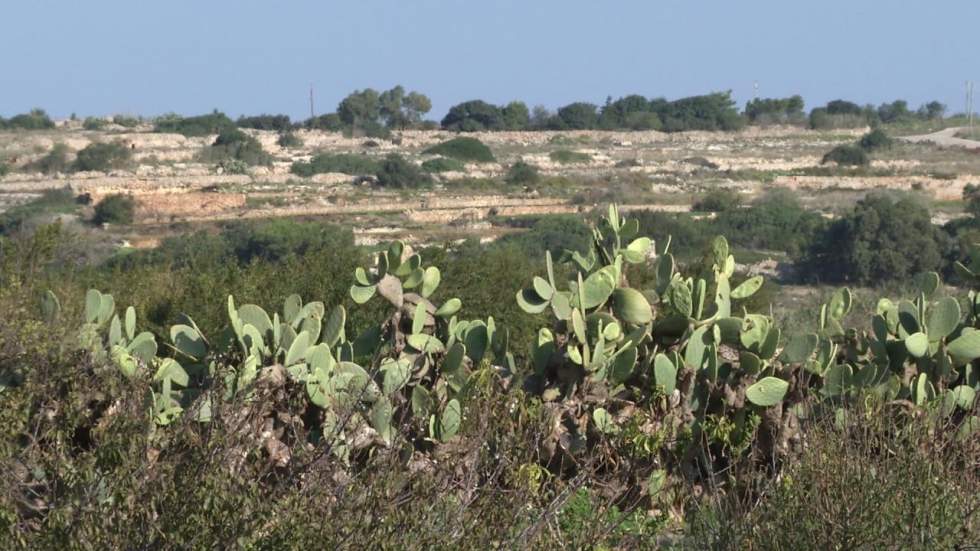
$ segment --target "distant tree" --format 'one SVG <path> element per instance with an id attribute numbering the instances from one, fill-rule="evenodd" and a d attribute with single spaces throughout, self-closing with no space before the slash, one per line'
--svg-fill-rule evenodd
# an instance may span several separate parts
<path id="1" fill-rule="evenodd" d="M 757 98 L 748 102 L 745 109 L 745 114 L 751 124 L 766 124 L 796 122 L 804 120 L 804 102 L 802 97 L 797 94 L 788 98 Z"/>
<path id="2" fill-rule="evenodd" d="M 737 209 L 741 206 L 741 197 L 737 192 L 723 189 L 716 189 L 710 191 L 692 204 L 692 211 L 699 212 L 720 212 Z"/>
<path id="3" fill-rule="evenodd" d="M 812 246 L 805 262 L 805 272 L 827 282 L 854 282 L 860 284 L 879 284 L 886 281 L 902 281 L 922 272 L 940 270 L 945 257 L 950 253 L 952 245 L 948 235 L 932 223 L 928 209 L 909 197 L 898 199 L 883 195 L 871 195 L 858 202 L 853 211 L 834 221 Z"/>
<path id="4" fill-rule="evenodd" d="M 232 130 L 236 128 L 235 123 L 223 113 L 215 110 L 210 114 L 184 118 L 177 115 L 170 115 L 158 118 L 155 127 L 155 132 L 174 133 L 182 134 L 187 137 L 200 137 L 218 134 L 226 130 Z"/>
<path id="5" fill-rule="evenodd" d="M 593 104 L 584 102 L 576 102 L 560 108 L 557 113 L 557 117 L 562 123 L 563 127 L 572 130 L 583 130 L 592 129 L 596 127 L 598 121 L 597 106 Z"/>
<path id="6" fill-rule="evenodd" d="M 627 127 L 631 116 L 637 113 L 647 113 L 651 112 L 650 103 L 644 96 L 634 94 L 623 97 L 613 101 L 609 98 L 603 107 L 599 116 L 598 127 L 605 129 L 617 129 Z"/>
<path id="7" fill-rule="evenodd" d="M 330 113 L 308 119 L 303 123 L 303 127 L 310 130 L 316 130 L 331 131 L 335 132 L 340 131 L 344 128 L 344 123 L 337 113 Z"/>
<path id="8" fill-rule="evenodd" d="M 481 100 L 471 100 L 452 107 L 442 121 L 442 127 L 447 130 L 469 132 L 489 130 L 502 130 L 505 126 L 503 113 L 500 108 Z"/>
<path id="9" fill-rule="evenodd" d="M 841 100 L 834 100 L 827 103 L 826 108 L 826 112 L 831 115 L 855 115 L 859 116 L 863 114 L 863 110 L 862 107 L 852 102 Z"/>
<path id="10" fill-rule="evenodd" d="M 540 130 L 547 128 L 550 121 L 554 116 L 552 112 L 542 105 L 536 105 L 531 112 L 529 122 L 529 128 Z"/>
<path id="11" fill-rule="evenodd" d="M 69 159 L 70 150 L 66 144 L 62 143 L 56 143 L 46 155 L 28 165 L 28 170 L 35 170 L 44 174 L 63 173 L 68 172 L 70 166 Z"/>
<path id="12" fill-rule="evenodd" d="M 403 115 L 410 125 L 415 126 L 421 126 L 424 116 L 432 110 L 432 104 L 430 98 L 421 93 L 412 91 L 406 96 L 403 102 Z"/>
<path id="13" fill-rule="evenodd" d="M 241 128 L 248 128 L 262 130 L 272 130 L 280 132 L 288 131 L 292 126 L 289 115 L 275 115 L 261 114 L 263 115 L 245 117 L 241 116 L 236 122 L 237 126 Z"/>
<path id="14" fill-rule="evenodd" d="M 877 114 L 880 121 L 885 124 L 898 122 L 912 117 L 912 113 L 909 111 L 907 102 L 903 100 L 897 100 L 891 103 L 884 103 L 878 107 Z"/>
<path id="15" fill-rule="evenodd" d="M 381 115 L 381 106 L 380 95 L 376 90 L 368 88 L 369 89 L 360 90 L 353 92 L 343 99 L 338 106 L 337 113 L 343 123 L 349 126 L 355 127 L 369 123 L 376 123 Z"/>
<path id="16" fill-rule="evenodd" d="M 921 106 L 918 110 L 917 115 L 921 118 L 929 120 L 940 120 L 944 117 L 947 107 L 946 105 L 938 101 L 933 101 Z"/>
<path id="17" fill-rule="evenodd" d="M 502 115 L 504 123 L 504 127 L 509 130 L 523 130 L 529 127 L 530 121 L 530 114 L 527 105 L 520 101 L 512 101 L 502 108 Z"/>
<path id="18" fill-rule="evenodd" d="M 664 131 L 673 132 L 695 130 L 702 130 L 713 131 L 718 130 L 733 131 L 744 127 L 745 121 L 735 108 L 735 103 L 731 96 L 731 91 L 688 97 L 672 101 L 657 99 L 651 101 L 651 110 L 657 114 L 663 123 Z"/>

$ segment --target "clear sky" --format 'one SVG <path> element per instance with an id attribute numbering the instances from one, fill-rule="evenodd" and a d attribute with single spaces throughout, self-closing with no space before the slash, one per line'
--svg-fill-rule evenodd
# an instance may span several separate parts
<path id="1" fill-rule="evenodd" d="M 385 89 L 397 84 L 428 94 L 435 107 L 428 117 L 438 119 L 456 102 L 479 98 L 499 104 L 514 99 L 553 107 L 580 100 L 602 104 L 607 95 L 639 94 L 671 98 L 730 89 L 741 105 L 753 96 L 753 83 L 758 80 L 760 97 L 803 94 L 808 108 L 839 97 L 866 104 L 906 98 L 912 106 L 937 98 L 958 113 L 964 110 L 964 81 L 980 81 L 980 0 L 494 0 L 481 2 L 458 0 L 165 0 L 4 0 L 0 9 L 0 115 L 8 116 L 38 106 L 57 116 L 123 113 L 153 115 L 168 112 L 196 114 L 218 108 L 230 114 L 284 113 L 301 118 L 308 115 L 309 84 L 315 85 L 317 114 L 332 111 L 347 92 L 366 87 Z"/>

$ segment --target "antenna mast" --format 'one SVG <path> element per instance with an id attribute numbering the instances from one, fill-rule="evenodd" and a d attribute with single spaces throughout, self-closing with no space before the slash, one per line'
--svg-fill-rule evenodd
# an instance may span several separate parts
<path id="1" fill-rule="evenodd" d="M 313 85 L 311 82 L 310 86 L 309 93 L 310 115 L 311 119 L 315 118 L 314 103 L 314 92 Z"/>

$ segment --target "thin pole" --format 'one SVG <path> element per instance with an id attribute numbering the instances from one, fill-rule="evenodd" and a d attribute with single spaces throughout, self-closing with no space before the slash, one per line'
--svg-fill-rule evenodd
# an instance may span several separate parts
<path id="1" fill-rule="evenodd" d="M 309 97 L 310 109 L 310 115 L 311 119 L 315 118 L 314 103 L 314 92 L 313 85 L 311 82 L 310 87 Z"/>

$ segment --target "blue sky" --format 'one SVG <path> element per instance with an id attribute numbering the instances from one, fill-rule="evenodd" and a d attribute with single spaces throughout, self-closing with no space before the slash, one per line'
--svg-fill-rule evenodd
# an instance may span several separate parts
<path id="1" fill-rule="evenodd" d="M 397 84 L 427 93 L 435 106 L 429 118 L 439 119 L 456 102 L 478 98 L 501 103 L 512 99 L 553 107 L 580 100 L 602 104 L 607 95 L 681 96 L 731 89 L 741 105 L 752 97 L 755 80 L 763 97 L 803 94 L 809 107 L 840 97 L 867 104 L 906 98 L 913 107 L 935 98 L 948 104 L 952 112 L 964 110 L 964 80 L 980 81 L 980 3 L 976 0 L 604 0 L 504 0 L 477 2 L 458 0 L 373 0 L 335 1 L 169 0 L 165 2 L 101 0 L 6 0 L 0 12 L 0 115 L 8 116 L 39 105 L 56 116 L 125 113 L 151 115 L 172 111 L 192 115 L 218 108 L 233 116 L 266 112 L 302 117 L 308 114 L 308 87 L 314 84 L 318 114 L 331 111 L 347 92 L 366 87 L 385 89 Z"/>

